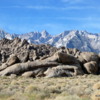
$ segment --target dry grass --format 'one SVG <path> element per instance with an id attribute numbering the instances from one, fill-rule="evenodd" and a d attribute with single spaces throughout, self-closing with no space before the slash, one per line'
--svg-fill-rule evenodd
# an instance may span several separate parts
<path id="1" fill-rule="evenodd" d="M 83 76 L 70 77 L 56 78 L 38 78 L 34 79 L 30 78 L 16 77 L 13 78 L 9 77 L 0 77 L 0 100 L 91 100 L 91 96 L 92 94 L 92 99 L 95 98 L 95 92 L 93 87 L 95 87 L 95 85 L 98 89 L 98 85 L 95 83 L 98 83 L 100 80 L 100 76 L 92 75 L 85 75 Z M 98 99 L 93 99 L 96 100 L 100 100 Z"/>

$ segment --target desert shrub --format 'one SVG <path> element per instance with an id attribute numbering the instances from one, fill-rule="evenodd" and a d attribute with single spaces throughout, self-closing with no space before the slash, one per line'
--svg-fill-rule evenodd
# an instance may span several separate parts
<path id="1" fill-rule="evenodd" d="M 100 89 L 100 82 L 97 83 L 93 85 L 93 89 Z"/>
<path id="2" fill-rule="evenodd" d="M 76 95 L 67 95 L 65 96 L 58 96 L 53 100 L 89 100 L 87 99 L 83 99 Z"/>

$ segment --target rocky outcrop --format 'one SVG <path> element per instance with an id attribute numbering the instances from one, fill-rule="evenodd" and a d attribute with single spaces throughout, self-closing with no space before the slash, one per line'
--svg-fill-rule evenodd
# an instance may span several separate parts
<path id="1" fill-rule="evenodd" d="M 88 73 L 93 74 L 97 74 L 98 70 L 98 65 L 96 61 L 91 61 L 86 63 L 85 62 L 84 66 Z"/>
<path id="2" fill-rule="evenodd" d="M 27 71 L 33 70 L 37 68 L 51 67 L 59 65 L 60 64 L 56 62 L 52 62 L 40 61 L 33 61 L 35 62 L 31 62 L 21 63 L 15 64 L 7 68 L 0 72 L 1 77 L 2 76 L 6 75 L 15 74 L 19 75 L 24 72 Z"/>
<path id="3" fill-rule="evenodd" d="M 100 74 L 100 55 L 96 54 L 92 52 L 82 52 L 74 48 L 75 49 L 62 47 L 60 48 L 53 47 L 49 45 L 40 44 L 42 45 L 29 44 L 26 40 L 22 40 L 18 38 L 13 39 L 15 40 L 10 40 L 6 39 L 0 40 L 0 76 L 6 76 L 13 75 L 13 74 L 17 76 L 30 77 L 62 77 L 62 76 L 66 77 L 79 75 L 88 74 Z"/>
<path id="4" fill-rule="evenodd" d="M 70 76 L 83 75 L 84 73 L 80 67 L 79 66 L 81 65 L 77 65 L 76 64 L 72 65 L 60 65 L 52 68 L 48 68 L 44 73 L 46 76 L 47 77 L 57 77 L 66 76 Z"/>
<path id="5" fill-rule="evenodd" d="M 79 54 L 81 55 L 80 56 L 87 62 L 91 61 L 95 61 L 98 62 L 99 60 L 99 56 L 96 54 L 92 52 L 83 52 Z"/>

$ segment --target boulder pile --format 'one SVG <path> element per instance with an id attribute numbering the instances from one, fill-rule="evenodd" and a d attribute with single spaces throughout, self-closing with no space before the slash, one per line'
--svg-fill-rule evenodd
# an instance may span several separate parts
<path id="1" fill-rule="evenodd" d="M 100 55 L 92 52 L 82 52 L 78 50 L 75 48 L 67 48 L 63 47 L 59 48 L 53 47 L 52 46 L 48 44 L 44 44 L 38 45 L 28 43 L 26 40 L 22 40 L 18 38 L 13 39 L 15 40 L 10 40 L 6 39 L 0 40 L 0 76 L 12 76 L 12 75 L 16 76 L 31 77 L 35 78 L 36 77 L 66 77 L 78 75 L 91 74 L 96 74 L 96 75 L 100 74 Z"/>

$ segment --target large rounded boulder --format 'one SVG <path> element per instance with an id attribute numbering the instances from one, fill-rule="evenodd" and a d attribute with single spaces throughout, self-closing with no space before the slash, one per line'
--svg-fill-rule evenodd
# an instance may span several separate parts
<path id="1" fill-rule="evenodd" d="M 33 71 L 28 71 L 26 72 L 25 72 L 21 75 L 24 77 L 35 77 L 35 75 Z"/>
<path id="2" fill-rule="evenodd" d="M 67 64 L 77 64 L 78 62 L 78 61 L 75 57 L 71 55 L 66 53 L 58 52 L 58 60 L 60 63 Z"/>
<path id="3" fill-rule="evenodd" d="M 80 56 L 87 62 L 91 61 L 95 61 L 98 62 L 99 61 L 99 57 L 96 53 L 90 52 L 83 52 L 79 54 L 81 55 Z"/>
<path id="4" fill-rule="evenodd" d="M 97 62 L 93 61 L 91 61 L 86 63 L 85 62 L 84 67 L 88 73 L 93 74 L 97 74 L 98 72 L 98 66 Z"/>
<path id="5" fill-rule="evenodd" d="M 6 62 L 8 66 L 10 66 L 14 64 L 19 62 L 19 60 L 17 56 L 18 55 L 13 54 L 11 55 L 10 56 L 7 61 L 8 62 Z"/>

